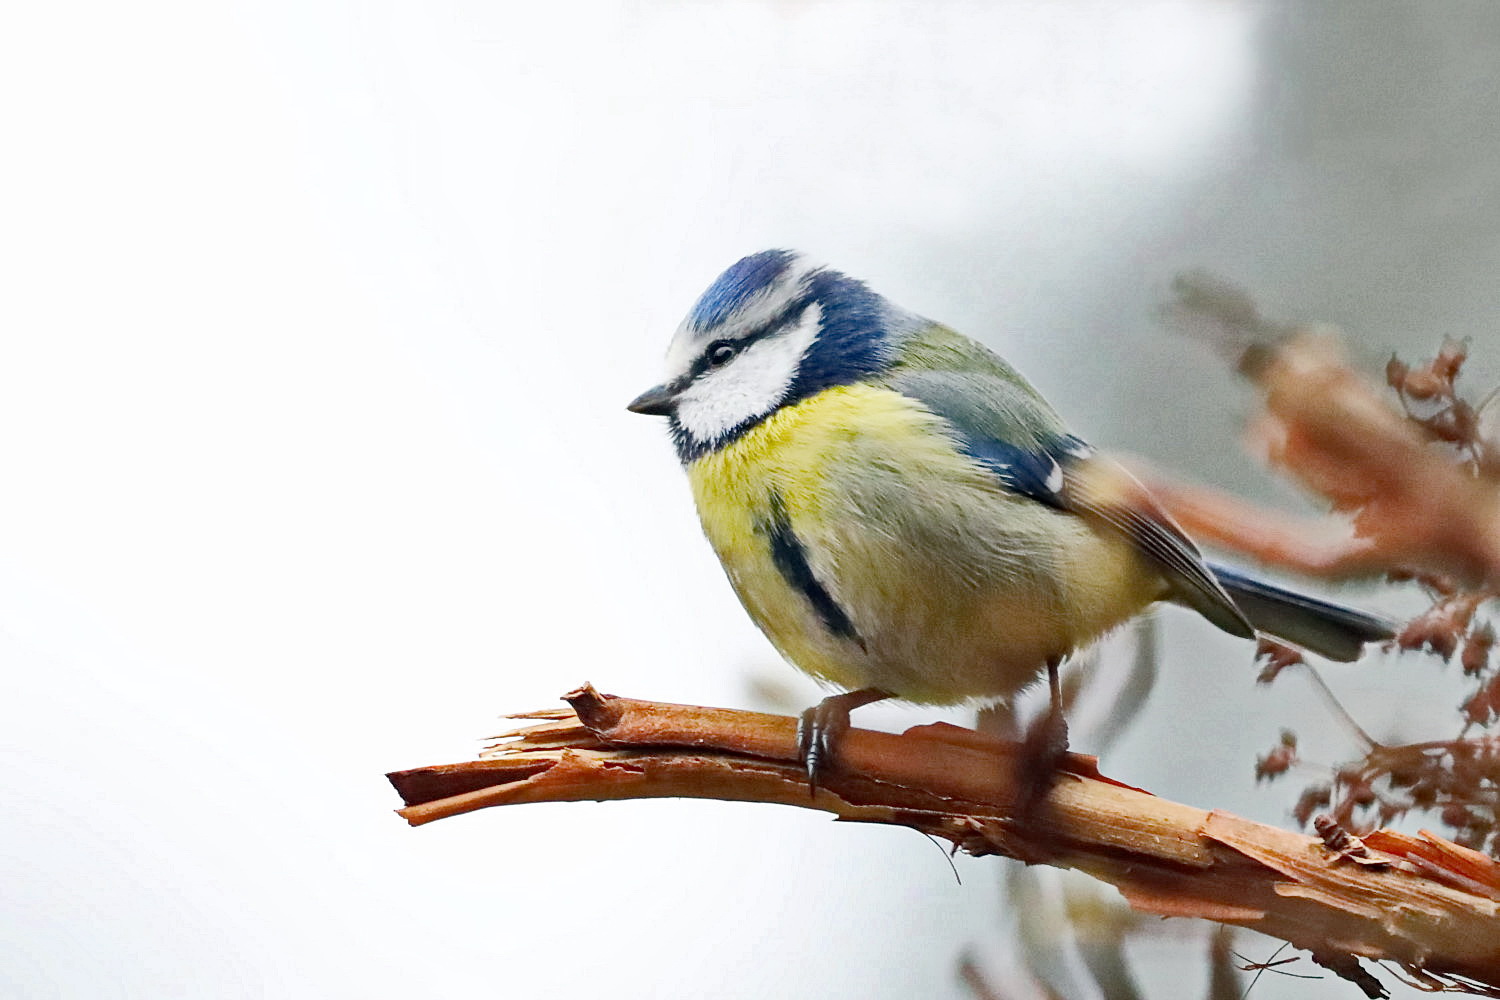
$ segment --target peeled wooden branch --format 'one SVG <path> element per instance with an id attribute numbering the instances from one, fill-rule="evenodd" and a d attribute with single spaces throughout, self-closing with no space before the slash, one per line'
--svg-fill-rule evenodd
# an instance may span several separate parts
<path id="1" fill-rule="evenodd" d="M 606 697 L 587 686 L 565 696 L 572 709 L 527 716 L 543 723 L 517 732 L 479 761 L 399 771 L 388 776 L 407 805 L 399 812 L 412 826 L 490 806 L 530 802 L 682 797 L 777 803 L 825 810 L 840 819 L 906 826 L 945 839 L 973 855 L 998 854 L 1078 870 L 1115 886 L 1135 909 L 1164 916 L 1192 916 L 1255 929 L 1312 952 L 1314 959 L 1377 996 L 1379 987 L 1358 960 L 1390 962 L 1423 987 L 1447 987 L 1500 998 L 1500 863 L 1429 834 L 1413 837 L 1383 831 L 1365 838 L 1361 850 L 1162 799 L 1101 776 L 1090 757 L 1072 756 L 1043 810 L 1022 823 L 1016 821 L 1018 747 L 953 726 L 922 726 L 899 735 L 852 729 L 840 746 L 839 766 L 812 796 L 798 761 L 794 718 Z"/>

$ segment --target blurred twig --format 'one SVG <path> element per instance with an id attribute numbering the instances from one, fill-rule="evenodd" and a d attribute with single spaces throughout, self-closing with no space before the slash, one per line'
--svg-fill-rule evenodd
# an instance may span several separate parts
<path id="1" fill-rule="evenodd" d="M 1323 521 L 1289 518 L 1204 488 L 1149 477 L 1151 489 L 1194 538 L 1300 572 L 1327 577 L 1370 575 L 1398 570 L 1452 576 L 1470 586 L 1493 588 L 1500 583 L 1500 466 L 1496 444 L 1484 434 L 1481 410 L 1458 399 L 1452 385 L 1465 356 L 1461 346 L 1449 342 L 1436 358 L 1414 369 L 1393 361 L 1386 376 L 1403 406 L 1393 406 L 1376 386 L 1344 362 L 1334 335 L 1327 328 L 1280 326 L 1264 320 L 1245 292 L 1204 274 L 1179 277 L 1169 315 L 1189 331 L 1221 348 L 1261 392 L 1265 410 L 1251 428 L 1251 442 L 1274 464 L 1330 503 L 1342 518 Z M 1412 400 L 1432 410 L 1426 416 L 1413 413 Z"/>
<path id="2" fill-rule="evenodd" d="M 775 803 L 824 810 L 844 820 L 902 825 L 948 840 L 971 855 L 999 854 L 1081 871 L 1114 885 L 1137 910 L 1164 916 L 1193 916 L 1251 928 L 1293 943 L 1348 979 L 1368 978 L 1360 959 L 1392 962 L 1414 978 L 1500 997 L 1500 864 L 1430 835 L 1416 838 L 1384 833 L 1364 838 L 1377 863 L 1353 864 L 1318 840 L 1232 816 L 1169 802 L 1099 775 L 1091 758 L 1073 755 L 1041 815 L 1016 821 L 1018 746 L 950 726 L 924 726 L 896 735 L 853 729 L 840 745 L 840 765 L 811 795 L 798 759 L 794 718 L 615 698 L 585 687 L 566 696 L 573 713 L 543 713 L 543 724 L 518 731 L 483 760 L 393 773 L 390 779 L 407 804 L 400 814 L 415 825 L 493 805 L 669 796 Z"/>

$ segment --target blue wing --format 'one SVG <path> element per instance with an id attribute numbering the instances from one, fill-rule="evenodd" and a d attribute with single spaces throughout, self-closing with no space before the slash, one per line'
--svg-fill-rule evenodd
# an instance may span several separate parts
<path id="1" fill-rule="evenodd" d="M 1069 432 L 1061 419 L 1019 373 L 983 346 L 935 323 L 905 343 L 891 372 L 891 387 L 917 400 L 950 422 L 964 450 L 1011 490 L 1058 509 L 1066 509 L 1061 496 L 1065 465 L 1092 454 L 1087 445 Z"/>
<path id="2" fill-rule="evenodd" d="M 1202 554 L 1122 467 L 1096 455 L 1088 445 L 1068 431 L 1059 417 L 1020 375 L 977 343 L 967 348 L 944 340 L 938 353 L 918 344 L 922 367 L 896 367 L 890 380 L 893 388 L 917 400 L 948 421 L 961 448 L 1008 489 L 1060 511 L 1086 517 L 1128 537 L 1143 554 L 1159 566 L 1174 598 L 1198 611 L 1223 630 L 1244 637 L 1254 637 L 1254 629 L 1203 560 Z M 963 362 L 945 370 L 930 367 L 935 353 L 942 361 Z"/>
<path id="3" fill-rule="evenodd" d="M 1092 449 L 1080 439 L 1070 434 L 1060 436 L 1050 441 L 1021 446 L 968 434 L 960 431 L 960 441 L 965 452 L 993 474 L 1009 490 L 1060 510 L 1069 510 L 1065 490 L 1068 480 L 1066 468 L 1092 454 Z"/>

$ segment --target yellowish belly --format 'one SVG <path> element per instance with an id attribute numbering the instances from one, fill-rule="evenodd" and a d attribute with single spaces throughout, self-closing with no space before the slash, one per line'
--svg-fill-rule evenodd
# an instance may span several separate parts
<path id="1" fill-rule="evenodd" d="M 881 687 L 907 700 L 936 703 L 1008 697 L 1035 677 L 1049 658 L 1062 657 L 1140 611 L 1162 592 L 1162 584 L 1123 538 L 1101 532 L 1081 519 L 1004 491 L 945 437 L 941 422 L 921 405 L 891 390 L 870 386 L 840 387 L 782 409 L 726 447 L 692 462 L 688 472 L 703 527 L 746 610 L 784 656 L 802 670 L 841 688 Z M 840 635 L 807 594 L 806 580 L 788 580 L 785 562 L 774 559 L 772 541 L 778 519 L 794 534 L 811 574 L 853 627 Z"/>

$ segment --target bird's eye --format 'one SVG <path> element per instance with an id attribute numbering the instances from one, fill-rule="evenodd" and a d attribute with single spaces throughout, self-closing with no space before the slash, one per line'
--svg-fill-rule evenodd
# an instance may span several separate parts
<path id="1" fill-rule="evenodd" d="M 721 367 L 729 362 L 737 352 L 737 346 L 730 341 L 720 340 L 710 344 L 705 353 L 706 360 L 711 368 Z"/>

